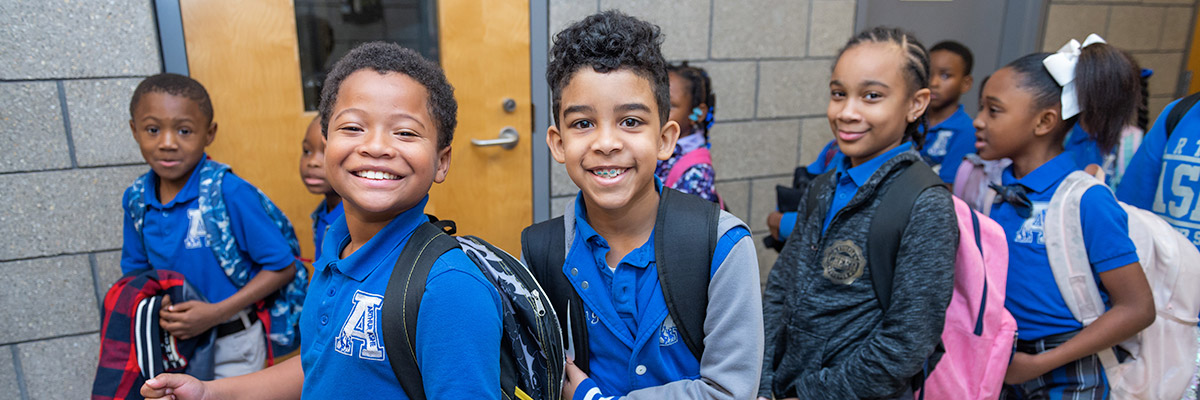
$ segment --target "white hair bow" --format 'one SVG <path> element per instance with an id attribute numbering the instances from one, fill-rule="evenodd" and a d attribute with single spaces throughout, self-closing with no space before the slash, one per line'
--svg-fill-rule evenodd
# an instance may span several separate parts
<path id="1" fill-rule="evenodd" d="M 1073 38 L 1055 53 L 1043 59 L 1043 64 L 1048 71 L 1058 84 L 1063 88 L 1061 97 L 1062 119 L 1066 120 L 1076 115 L 1080 112 L 1075 82 L 1075 71 L 1082 48 L 1097 43 L 1106 43 L 1106 41 L 1098 35 L 1093 33 L 1087 36 L 1082 45 Z"/>

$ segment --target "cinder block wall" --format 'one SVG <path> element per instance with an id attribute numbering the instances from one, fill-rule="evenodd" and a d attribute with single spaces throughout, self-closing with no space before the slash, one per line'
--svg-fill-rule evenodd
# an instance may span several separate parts
<path id="1" fill-rule="evenodd" d="M 1082 41 L 1090 32 L 1099 34 L 1112 44 L 1131 53 L 1143 68 L 1154 69 L 1154 74 L 1149 83 L 1151 123 L 1168 103 L 1185 94 L 1181 87 L 1181 72 L 1185 68 L 1192 25 L 1196 14 L 1197 0 L 1118 0 L 1106 1 L 1052 0 L 1047 13 L 1046 26 L 1042 47 L 1043 51 L 1054 52 L 1071 38 Z"/>
<path id="2" fill-rule="evenodd" d="M 566 26 L 598 10 L 616 9 L 658 24 L 665 35 L 663 51 L 672 63 L 686 60 L 710 72 L 717 99 L 716 122 L 710 135 L 717 174 L 717 188 L 731 212 L 747 222 L 753 231 L 756 244 L 767 234 L 766 217 L 775 207 L 775 184 L 789 185 L 794 167 L 812 162 L 824 144 L 833 138 L 825 116 L 828 79 L 836 52 L 853 33 L 856 3 L 852 0 L 687 0 L 666 2 L 645 0 L 550 0 L 550 37 Z M 562 165 L 552 162 L 552 216 L 562 215 L 566 202 L 572 201 L 578 190 L 567 175 Z M 775 260 L 776 252 L 759 248 L 759 261 L 763 279 Z"/>
<path id="3" fill-rule="evenodd" d="M 128 126 L 128 99 L 140 78 L 162 71 L 157 34 L 150 0 L 122 0 L 114 1 L 0 1 L 0 115 L 0 199 L 6 208 L 0 212 L 0 345 L 0 397 L 14 399 L 88 398 L 99 350 L 100 309 L 103 294 L 120 275 L 119 265 L 122 229 L 120 200 L 123 189 L 146 169 Z"/>

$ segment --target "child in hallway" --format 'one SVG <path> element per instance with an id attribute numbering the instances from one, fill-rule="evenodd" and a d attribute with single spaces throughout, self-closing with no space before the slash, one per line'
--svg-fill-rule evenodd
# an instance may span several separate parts
<path id="1" fill-rule="evenodd" d="M 329 226 L 344 214 L 340 196 L 333 189 L 327 180 L 324 166 L 325 152 L 325 138 L 322 134 L 322 128 L 320 124 L 319 114 L 308 126 L 302 145 L 302 156 L 300 160 L 300 175 L 303 182 L 310 193 L 325 197 L 311 215 L 315 250 L 314 260 L 321 258 L 323 237 Z"/>
<path id="2" fill-rule="evenodd" d="M 1001 201 L 993 206 L 990 216 L 1003 227 L 1008 238 L 1009 258 L 1006 306 L 1018 323 L 1018 339 L 1001 399 L 1046 398 L 1107 398 L 1109 390 L 1097 352 L 1112 347 L 1150 325 L 1155 319 L 1154 300 L 1129 235 L 1128 217 L 1107 187 L 1094 186 L 1081 197 L 1080 212 L 1082 235 L 1091 268 L 1105 302 L 1112 306 L 1086 328 L 1073 316 L 1056 284 L 1044 238 L 1047 208 L 1056 190 L 1069 174 L 1079 169 L 1069 152 L 1064 152 L 1063 139 L 1077 122 L 1085 126 L 1103 151 L 1114 146 L 1135 108 L 1139 85 L 1137 69 L 1120 52 L 1092 34 L 1081 48 L 1074 40 L 1057 54 L 1037 53 L 1020 58 L 990 76 L 982 91 L 981 111 L 975 120 L 978 155 L 985 160 L 1010 159 L 1013 163 L 1002 172 Z M 1074 79 L 1062 79 L 1068 72 Z"/>
<path id="3" fill-rule="evenodd" d="M 769 275 L 764 300 L 766 347 L 759 393 L 760 398 L 912 399 L 915 379 L 935 354 L 942 333 L 945 311 L 951 299 L 958 230 L 950 193 L 939 185 L 923 190 L 912 204 L 883 204 L 882 195 L 913 169 L 937 180 L 917 152 L 925 136 L 920 131 L 930 99 L 928 53 L 911 34 L 894 28 L 872 28 L 853 37 L 837 56 L 829 85 L 830 95 L 827 117 L 843 157 L 832 171 L 813 179 L 808 191 L 816 200 L 799 202 L 800 220 Z M 890 265 L 877 265 L 869 261 L 871 222 L 895 212 L 900 206 L 912 210 Z M 892 269 L 891 299 L 882 299 L 874 289 L 873 278 L 887 274 L 876 268 Z"/>
<path id="4" fill-rule="evenodd" d="M 715 190 L 715 172 L 710 152 L 709 131 L 714 122 L 715 106 L 715 95 L 712 91 L 711 80 L 706 71 L 698 67 L 692 67 L 685 62 L 680 65 L 668 65 L 668 75 L 670 83 L 670 120 L 679 124 L 681 133 L 670 159 L 658 162 L 655 174 L 667 186 L 685 193 L 695 194 L 709 201 L 721 202 Z"/>

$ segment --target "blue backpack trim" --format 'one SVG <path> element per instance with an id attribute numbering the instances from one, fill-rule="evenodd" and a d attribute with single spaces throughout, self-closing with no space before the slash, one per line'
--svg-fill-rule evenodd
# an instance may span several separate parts
<path id="1" fill-rule="evenodd" d="M 250 280 L 249 262 L 242 257 L 230 226 L 230 216 L 222 195 L 222 184 L 225 174 L 233 172 L 229 166 L 206 158 L 199 165 L 200 181 L 198 203 L 205 225 L 207 238 L 218 263 L 231 282 L 239 289 L 245 286 Z M 299 347 L 299 333 L 298 324 L 308 282 L 307 270 L 299 260 L 300 250 L 293 226 L 287 218 L 260 189 L 255 188 L 263 208 L 287 241 L 294 257 L 297 261 L 294 279 L 278 292 L 269 297 L 267 307 L 270 313 L 270 330 L 268 334 L 274 355 L 288 354 Z M 144 199 L 146 187 L 149 183 L 150 172 L 136 179 L 130 188 L 131 194 L 125 204 L 137 232 L 142 233 L 146 208 Z"/>

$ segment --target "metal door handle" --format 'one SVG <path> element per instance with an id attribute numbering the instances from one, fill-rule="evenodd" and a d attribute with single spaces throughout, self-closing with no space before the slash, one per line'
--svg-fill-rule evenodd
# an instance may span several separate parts
<path id="1" fill-rule="evenodd" d="M 471 143 L 476 146 L 482 147 L 489 146 L 499 146 L 507 150 L 515 148 L 519 140 L 519 135 L 517 130 L 512 127 L 504 127 L 499 134 L 499 138 L 495 139 L 482 140 L 476 139 L 471 139 Z"/>

